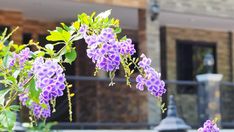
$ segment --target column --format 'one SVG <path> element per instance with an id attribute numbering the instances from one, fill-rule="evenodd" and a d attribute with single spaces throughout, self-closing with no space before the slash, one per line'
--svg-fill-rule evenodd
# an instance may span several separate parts
<path id="1" fill-rule="evenodd" d="M 220 120 L 216 123 L 220 125 L 221 120 L 220 105 L 220 82 L 222 79 L 223 75 L 219 74 L 203 74 L 201 75 L 197 75 L 196 77 L 199 84 L 198 89 L 198 112 L 199 118 L 198 116 L 199 121 L 199 125 L 202 126 L 202 125 L 207 119 L 211 119 L 212 120 L 216 118 L 220 118 Z"/>
<path id="2" fill-rule="evenodd" d="M 152 67 L 156 68 L 157 71 L 160 70 L 160 56 L 159 29 L 159 23 L 157 19 L 155 20 L 151 20 L 150 5 L 152 2 L 151 0 L 147 0 L 147 8 L 145 9 L 139 9 L 138 12 L 139 29 L 138 33 L 139 39 L 139 54 L 140 56 L 142 52 L 152 59 Z M 161 111 L 160 106 L 157 105 L 157 101 L 158 101 L 156 98 L 149 94 L 147 98 L 148 98 L 148 123 L 159 123 L 159 122 L 161 119 Z"/>

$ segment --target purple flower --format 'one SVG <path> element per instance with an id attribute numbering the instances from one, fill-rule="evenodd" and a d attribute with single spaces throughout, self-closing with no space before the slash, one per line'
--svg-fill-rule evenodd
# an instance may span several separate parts
<path id="1" fill-rule="evenodd" d="M 98 44 L 98 39 L 96 35 L 91 35 L 93 36 L 87 36 L 85 37 L 85 41 L 88 45 L 89 48 L 93 49 L 97 47 L 99 43 Z"/>
<path id="2" fill-rule="evenodd" d="M 146 57 L 144 54 L 141 55 L 142 61 L 141 60 L 138 64 L 141 68 L 145 69 L 150 67 L 151 63 L 151 59 Z"/>
<path id="3" fill-rule="evenodd" d="M 18 95 L 19 97 L 19 99 L 22 104 L 22 105 L 26 105 L 26 101 L 28 100 L 28 95 L 26 93 L 23 93 Z"/>
<path id="4" fill-rule="evenodd" d="M 51 112 L 49 103 L 51 100 L 63 95 L 63 89 L 64 91 L 66 85 L 65 84 L 66 79 L 65 78 L 62 67 L 55 61 L 50 59 L 44 61 L 44 59 L 40 57 L 41 58 L 36 58 L 33 64 L 33 67 L 31 71 L 29 77 L 30 77 L 32 73 L 36 82 L 36 88 L 42 89 L 41 90 L 41 92 L 39 96 L 40 102 L 32 102 L 32 105 L 28 106 L 33 112 L 34 116 L 39 119 L 40 118 L 47 118 L 51 116 Z M 26 101 L 30 100 L 29 99 L 28 94 L 24 93 L 23 94 L 19 94 L 19 98 L 23 105 L 26 105 Z M 26 55 L 26 52 L 24 52 L 24 55 Z"/>
<path id="5" fill-rule="evenodd" d="M 81 34 L 81 36 L 82 34 L 85 38 L 86 34 L 88 27 L 87 25 L 81 25 L 79 31 Z"/>
<path id="6" fill-rule="evenodd" d="M 115 33 L 114 35 L 113 29 L 109 28 L 105 28 L 107 29 L 103 29 L 99 35 L 95 35 L 87 36 L 84 37 L 85 40 L 88 45 L 87 52 L 87 56 L 92 59 L 93 62 L 96 63 L 96 67 L 105 71 L 113 71 L 117 69 L 119 69 L 120 61 L 121 61 L 120 58 L 119 45 L 117 41 L 116 43 L 115 37 Z"/>
<path id="7" fill-rule="evenodd" d="M 49 103 L 46 103 L 43 105 L 47 107 L 45 108 L 42 107 L 42 106 L 35 103 L 33 103 L 31 107 L 31 108 L 33 111 L 34 116 L 38 119 L 41 118 L 47 118 L 51 116 L 51 112 Z"/>
<path id="8" fill-rule="evenodd" d="M 220 131 L 216 124 L 210 120 L 207 120 L 203 125 L 204 126 L 200 128 L 199 127 L 198 132 L 219 132 Z"/>
<path id="9" fill-rule="evenodd" d="M 136 79 L 137 84 L 136 87 L 138 89 L 142 91 L 144 90 L 144 87 L 147 87 L 147 90 L 153 95 L 157 97 L 160 97 L 166 92 L 164 80 L 163 82 L 161 79 L 160 80 L 161 74 L 156 71 L 150 66 L 151 62 L 151 59 L 147 58 L 144 54 L 141 55 L 142 59 L 139 63 L 138 62 L 139 67 L 143 69 L 143 75 L 138 75 Z"/>
<path id="10" fill-rule="evenodd" d="M 13 57 L 10 61 L 9 66 L 11 67 L 14 66 L 17 62 L 22 70 L 23 69 L 25 62 L 28 61 L 31 56 L 30 57 L 31 52 L 29 48 L 26 48 L 22 50 L 19 54 L 13 53 Z"/>
<path id="11" fill-rule="evenodd" d="M 47 60 L 45 61 L 41 58 L 36 58 L 36 59 L 33 66 L 33 72 L 35 76 L 36 80 L 36 87 L 42 89 L 42 91 L 40 97 L 43 101 L 43 99 L 47 101 L 62 95 L 64 94 L 60 91 L 65 89 L 65 80 L 66 82 L 65 76 L 61 67 L 58 63 L 52 60 Z M 60 90 L 59 92 L 57 91 Z M 62 88 L 61 86 L 62 84 Z M 38 68 L 39 67 L 41 68 Z"/>
<path id="12" fill-rule="evenodd" d="M 142 76 L 143 75 L 139 75 L 136 77 L 136 81 L 137 83 L 136 88 L 142 91 L 144 90 L 145 80 Z"/>
<path id="13" fill-rule="evenodd" d="M 132 44 L 132 40 L 131 39 L 127 39 L 127 40 L 119 42 L 118 42 L 120 53 L 123 55 L 129 55 L 127 54 L 133 55 L 136 51 L 134 47 L 134 44 Z"/>

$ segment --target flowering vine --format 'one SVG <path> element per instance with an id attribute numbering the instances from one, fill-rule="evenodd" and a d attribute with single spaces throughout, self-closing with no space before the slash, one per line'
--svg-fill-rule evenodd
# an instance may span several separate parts
<path id="1" fill-rule="evenodd" d="M 216 121 L 207 120 L 203 125 L 204 126 L 200 128 L 199 127 L 198 132 L 219 132 L 220 131 L 215 122 Z"/>
<path id="2" fill-rule="evenodd" d="M 46 44 L 44 48 L 37 43 L 31 40 L 28 44 L 16 44 L 12 41 L 8 42 L 9 38 L 15 30 L 13 30 L 10 34 L 6 34 L 7 30 L 0 36 L 0 75 L 2 87 L 0 90 L 0 130 L 5 130 L 12 131 L 16 118 L 15 112 L 22 108 L 18 105 L 15 105 L 14 101 L 19 97 L 20 104 L 29 108 L 31 115 L 30 119 L 34 122 L 38 120 L 46 120 L 55 110 L 56 98 L 62 96 L 65 89 L 67 90 L 68 95 L 70 119 L 72 119 L 71 102 L 72 93 L 70 93 L 71 84 L 66 81 L 63 64 L 67 63 L 71 64 L 76 59 L 77 55 L 74 42 L 83 38 L 87 44 L 87 55 L 96 66 L 95 74 L 100 70 L 108 72 L 111 80 L 110 85 L 114 85 L 113 80 L 115 76 L 115 71 L 121 67 L 124 69 L 127 85 L 131 87 L 130 77 L 137 68 L 139 74 L 136 78 L 137 83 L 136 88 L 141 91 L 146 90 L 154 96 L 157 97 L 161 97 L 166 91 L 164 81 L 160 80 L 161 74 L 151 67 L 151 59 L 142 54 L 140 58 L 132 58 L 132 56 L 136 51 L 131 39 L 126 37 L 118 38 L 118 34 L 122 31 L 119 25 L 119 20 L 113 18 L 109 19 L 110 10 L 96 15 L 94 13 L 89 16 L 84 13 L 78 16 L 77 20 L 69 26 L 63 23 L 53 31 L 49 31 L 49 35 L 45 38 L 53 44 Z M 208 129 L 217 130 L 217 126 L 208 121 L 204 124 L 204 128 L 200 128 L 199 131 L 204 131 Z M 54 47 L 60 45 L 61 50 L 55 51 Z M 130 65 L 134 65 L 134 69 L 130 69 Z"/>

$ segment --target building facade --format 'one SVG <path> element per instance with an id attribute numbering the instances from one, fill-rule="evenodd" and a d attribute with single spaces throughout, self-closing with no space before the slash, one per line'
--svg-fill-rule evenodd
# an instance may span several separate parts
<path id="1" fill-rule="evenodd" d="M 215 57 L 215 65 L 213 71 L 224 75 L 223 81 L 233 82 L 234 78 L 234 55 L 232 52 L 234 49 L 233 28 L 234 30 L 234 1 L 230 0 L 166 0 L 92 0 L 66 1 L 62 0 L 36 1 L 25 0 L 24 5 L 16 0 L 2 0 L 0 3 L 0 26 L 12 29 L 17 26 L 21 27 L 11 38 L 18 43 L 27 43 L 31 38 L 42 43 L 46 43 L 45 37 L 47 34 L 47 30 L 52 30 L 62 22 L 69 23 L 76 18 L 77 13 L 85 12 L 90 13 L 93 11 L 101 12 L 112 8 L 113 16 L 119 18 L 123 27 L 123 34 L 127 34 L 131 38 L 136 45 L 138 56 L 142 53 L 147 54 L 153 61 L 153 66 L 162 73 L 163 80 L 183 80 L 194 81 L 196 75 L 204 73 L 204 66 L 202 62 L 205 54 L 209 52 Z M 155 98 L 145 93 L 138 92 L 134 87 L 130 88 L 121 83 L 117 84 L 113 87 L 108 88 L 108 82 L 92 81 L 88 82 L 84 81 L 73 82 L 73 92 L 77 93 L 73 100 L 74 122 L 123 122 L 146 123 L 158 123 L 161 118 L 161 110 Z M 167 85 L 168 93 L 176 95 L 177 106 L 181 117 L 192 126 L 196 126 L 198 121 L 197 116 L 198 116 L 196 104 L 197 104 L 196 87 L 180 88 L 175 85 Z M 68 68 L 67 74 L 71 75 L 88 76 L 92 76 L 94 71 L 94 66 L 91 61 L 87 58 L 85 49 L 86 47 L 83 41 L 77 42 L 78 58 L 76 62 Z M 231 94 L 234 93 L 233 89 L 229 87 L 222 87 L 220 95 L 223 101 L 222 106 L 222 120 L 229 122 L 234 121 L 234 117 L 231 112 L 234 107 Z M 56 112 L 49 120 L 68 121 L 68 116 L 67 107 L 64 102 L 65 96 L 58 100 L 57 108 L 61 111 Z M 160 8 L 155 20 L 151 20 L 152 14 L 152 5 L 157 4 Z M 106 77 L 106 73 L 99 73 L 98 77 Z M 122 77 L 123 74 L 120 70 L 117 76 Z"/>

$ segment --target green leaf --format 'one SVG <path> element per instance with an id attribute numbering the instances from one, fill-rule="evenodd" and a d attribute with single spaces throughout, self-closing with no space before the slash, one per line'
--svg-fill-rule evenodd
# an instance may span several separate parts
<path id="1" fill-rule="evenodd" d="M 114 30 L 114 34 L 115 32 L 117 34 L 122 32 L 122 29 L 119 27 L 118 27 Z"/>
<path id="2" fill-rule="evenodd" d="M 71 36 L 69 32 L 64 30 L 61 28 L 56 28 L 56 30 L 52 31 L 50 31 L 50 35 L 45 38 L 49 41 L 63 41 L 68 42 L 69 41 Z"/>
<path id="3" fill-rule="evenodd" d="M 13 76 L 7 76 L 6 80 L 7 80 L 12 83 L 15 83 L 16 82 L 16 78 Z"/>
<path id="4" fill-rule="evenodd" d="M 60 23 L 65 30 L 68 31 L 71 29 L 64 23 Z"/>
<path id="5" fill-rule="evenodd" d="M 19 111 L 20 107 L 19 105 L 11 105 L 10 108 L 12 111 Z"/>
<path id="6" fill-rule="evenodd" d="M 96 12 L 93 12 L 90 17 L 93 18 L 96 14 Z"/>
<path id="7" fill-rule="evenodd" d="M 78 18 L 81 22 L 83 24 L 89 25 L 89 21 L 88 18 L 89 16 L 87 14 L 83 13 L 82 14 L 78 16 Z"/>
<path id="8" fill-rule="evenodd" d="M 3 59 L 3 63 L 4 67 L 7 67 L 9 58 L 9 54 L 7 53 L 4 57 Z"/>
<path id="9" fill-rule="evenodd" d="M 126 35 L 120 39 L 120 41 L 124 41 L 127 40 L 127 36 Z"/>
<path id="10" fill-rule="evenodd" d="M 56 30 L 61 33 L 62 33 L 63 29 L 64 28 L 58 27 L 57 26 L 55 32 Z"/>
<path id="11" fill-rule="evenodd" d="M 3 107 L 5 100 L 5 95 L 11 90 L 9 89 L 2 89 L 4 90 L 0 90 L 0 105 L 2 105 Z"/>
<path id="12" fill-rule="evenodd" d="M 2 126 L 8 129 L 8 131 L 12 131 L 13 128 L 16 121 L 16 113 L 9 110 L 10 109 L 7 109 L 3 110 L 0 114 L 0 121 L 2 122 L 0 122 Z"/>
<path id="13" fill-rule="evenodd" d="M 35 81 L 34 77 L 29 83 L 28 85 L 29 89 L 29 96 L 33 101 L 38 102 L 39 102 L 39 96 L 41 92 L 42 91 L 38 88 L 36 88 Z"/>
<path id="14" fill-rule="evenodd" d="M 25 45 L 11 44 L 11 46 L 15 49 L 15 53 L 16 51 L 17 53 L 22 50 L 22 49 L 26 47 Z"/>
<path id="15" fill-rule="evenodd" d="M 35 50 L 34 55 L 36 55 L 36 57 L 41 57 L 45 55 L 45 52 L 43 51 L 36 51 Z"/>
<path id="16" fill-rule="evenodd" d="M 73 23 L 73 26 L 77 31 L 80 27 L 80 23 L 77 21 Z"/>
<path id="17" fill-rule="evenodd" d="M 66 57 L 65 62 L 66 62 L 70 64 L 76 59 L 77 55 L 76 50 L 74 49 L 72 49 L 71 52 L 69 52 L 65 54 L 65 59 Z"/>

